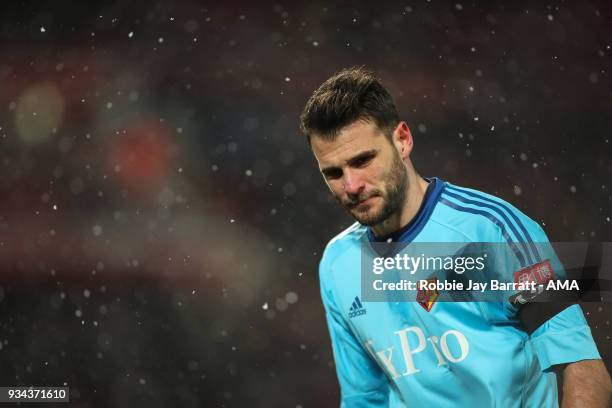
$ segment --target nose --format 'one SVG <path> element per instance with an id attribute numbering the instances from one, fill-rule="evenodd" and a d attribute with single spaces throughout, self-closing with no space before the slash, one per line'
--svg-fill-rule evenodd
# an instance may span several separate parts
<path id="1" fill-rule="evenodd" d="M 362 193 L 365 188 L 365 184 L 359 175 L 355 172 L 350 170 L 345 172 L 343 183 L 344 189 L 347 195 L 352 198 L 357 197 Z"/>

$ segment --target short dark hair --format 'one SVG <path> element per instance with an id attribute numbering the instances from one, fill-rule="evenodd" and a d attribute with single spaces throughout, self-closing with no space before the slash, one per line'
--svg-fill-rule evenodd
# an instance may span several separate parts
<path id="1" fill-rule="evenodd" d="M 392 98 L 389 93 L 381 83 L 373 74 L 362 67 L 352 67 L 341 71 L 325 81 L 310 97 L 305 106 L 300 118 L 302 132 L 307 136 L 309 143 L 313 134 L 328 140 L 333 140 L 342 128 L 358 120 L 364 120 L 373 121 L 389 138 L 393 127 L 399 122 L 399 116 Z"/>

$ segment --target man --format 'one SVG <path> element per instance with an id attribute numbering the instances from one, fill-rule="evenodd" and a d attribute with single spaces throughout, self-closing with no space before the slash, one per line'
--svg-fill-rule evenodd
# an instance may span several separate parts
<path id="1" fill-rule="evenodd" d="M 327 185 L 340 203 L 358 221 L 328 243 L 320 264 L 321 291 L 333 347 L 343 407 L 558 407 L 556 371 L 563 376 L 563 407 L 609 407 L 610 378 L 593 341 L 589 327 L 578 304 L 550 311 L 531 320 L 509 303 L 439 302 L 422 307 L 416 302 L 365 302 L 360 299 L 360 251 L 367 242 L 504 242 L 517 248 L 517 266 L 528 266 L 541 261 L 532 243 L 549 242 L 539 225 L 501 199 L 474 190 L 461 188 L 435 178 L 425 179 L 418 174 L 410 159 L 414 141 L 406 122 L 400 120 L 392 98 L 378 80 L 362 69 L 347 69 L 330 78 L 317 89 L 308 101 L 301 116 L 301 129 L 307 137 Z"/>

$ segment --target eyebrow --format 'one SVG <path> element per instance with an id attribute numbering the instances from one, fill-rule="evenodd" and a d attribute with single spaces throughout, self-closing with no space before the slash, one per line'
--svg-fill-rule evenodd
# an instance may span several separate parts
<path id="1" fill-rule="evenodd" d="M 361 152 L 350 158 L 346 161 L 347 164 L 351 164 L 376 154 L 378 153 L 378 149 L 372 149 L 365 151 Z M 322 169 L 321 168 L 321 173 L 324 174 L 328 174 L 332 172 L 336 171 L 340 169 L 340 167 L 336 166 L 329 166 Z"/>

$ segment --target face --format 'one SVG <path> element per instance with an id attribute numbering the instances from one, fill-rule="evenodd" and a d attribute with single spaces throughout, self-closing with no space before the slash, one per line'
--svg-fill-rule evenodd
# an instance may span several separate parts
<path id="1" fill-rule="evenodd" d="M 313 135 L 311 142 L 312 148 L 326 182 L 334 196 L 351 214 L 360 223 L 369 226 L 378 225 L 401 210 L 405 200 L 408 180 L 406 168 L 401 155 L 408 154 L 406 147 L 410 148 L 406 141 L 397 137 L 398 128 L 394 133 L 393 141 L 390 141 L 374 123 L 363 121 L 357 121 L 341 130 L 335 140 L 329 141 Z M 409 143 L 411 139 L 406 125 L 402 122 L 398 127 L 403 125 L 408 133 Z"/>

